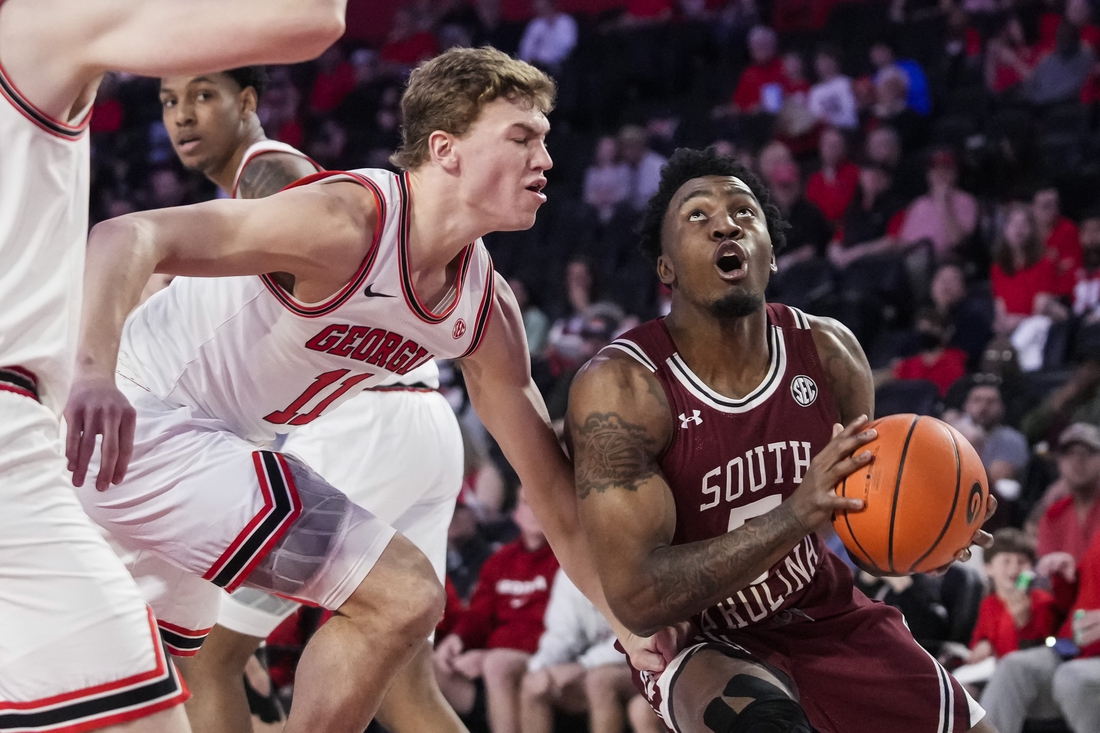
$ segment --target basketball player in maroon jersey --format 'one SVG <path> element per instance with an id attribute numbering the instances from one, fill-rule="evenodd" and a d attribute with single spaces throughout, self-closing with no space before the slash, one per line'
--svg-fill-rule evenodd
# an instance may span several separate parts
<path id="1" fill-rule="evenodd" d="M 837 497 L 836 482 L 869 463 L 871 454 L 859 449 L 876 435 L 865 417 L 873 413 L 873 385 L 866 358 L 852 334 L 838 322 L 763 301 L 786 226 L 761 183 L 743 166 L 712 151 L 681 150 L 672 156 L 646 214 L 641 237 L 662 281 L 672 289 L 671 314 L 629 331 L 594 358 L 573 384 L 568 417 L 582 517 L 610 608 L 628 628 L 640 634 L 691 617 L 698 634 L 659 676 L 640 672 L 635 681 L 671 730 L 684 733 L 857 733 L 888 730 L 906 733 L 993 731 L 979 705 L 912 639 L 898 610 L 870 601 L 852 586 L 852 574 L 814 532 L 837 511 L 862 509 L 862 500 Z M 984 545 L 992 538 L 980 531 L 973 540 Z"/>
<path id="2" fill-rule="evenodd" d="M 178 156 L 187 168 L 198 171 L 234 198 L 255 199 L 272 195 L 299 179 L 318 171 L 319 167 L 291 147 L 268 141 L 255 110 L 266 83 L 265 67 L 255 66 L 197 75 L 161 78 L 160 97 L 164 122 Z M 176 657 L 177 664 L 193 695 L 186 707 L 194 733 L 249 733 L 253 726 L 241 679 L 246 665 L 263 640 L 254 632 L 244 633 L 223 617 L 228 604 L 244 602 L 223 598 L 221 617 L 194 657 Z M 423 651 L 392 681 L 377 715 L 391 733 L 415 733 L 424 729 L 439 733 L 463 733 L 467 730 L 440 692 L 432 670 L 431 643 L 425 639 Z M 390 429 L 407 437 L 433 413 L 428 408 L 388 414 Z M 359 450 L 368 452 L 366 463 L 396 462 L 405 456 L 370 445 L 360 445 Z M 389 403 L 376 404 L 370 400 L 381 393 L 363 392 L 355 409 L 380 411 Z M 409 390 L 407 400 L 438 400 L 438 393 L 422 394 Z M 346 489 L 354 500 L 364 501 Z M 438 529 L 445 534 L 445 524 Z"/>

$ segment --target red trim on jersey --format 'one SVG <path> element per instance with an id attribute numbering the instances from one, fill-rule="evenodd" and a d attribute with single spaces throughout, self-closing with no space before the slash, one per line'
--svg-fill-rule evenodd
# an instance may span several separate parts
<path id="1" fill-rule="evenodd" d="M 38 397 L 34 392 L 27 390 L 21 388 L 6 382 L 0 382 L 0 391 L 8 391 L 24 397 L 26 397 L 39 402 Z"/>
<path id="2" fill-rule="evenodd" d="M 287 186 L 283 190 L 311 184 L 338 175 L 349 176 L 352 181 L 360 183 L 366 187 L 374 194 L 379 212 L 377 225 L 371 245 L 359 268 L 348 284 L 325 301 L 315 304 L 306 304 L 299 301 L 274 282 L 268 274 L 260 276 L 266 287 L 284 307 L 299 316 L 313 318 L 330 313 L 344 303 L 356 292 L 368 275 L 375 261 L 387 215 L 385 200 L 381 191 L 373 181 L 354 172 L 336 171 L 322 171 L 303 178 Z"/>
<path id="3" fill-rule="evenodd" d="M 44 112 L 31 102 L 18 88 L 7 72 L 2 63 L 0 63 L 0 92 L 12 105 L 19 112 L 30 121 L 46 132 L 61 139 L 70 140 L 76 140 L 82 137 L 90 122 L 92 105 L 90 100 L 87 110 L 83 114 L 82 118 L 76 125 L 60 121 Z"/>
<path id="4" fill-rule="evenodd" d="M 256 151 L 246 157 L 242 162 L 240 166 L 241 177 L 248 165 L 255 159 L 263 155 L 278 153 L 301 157 L 315 167 L 317 173 L 325 172 L 323 167 L 307 155 L 297 150 L 293 152 L 284 149 L 275 148 L 271 149 L 264 149 Z M 239 188 L 240 175 L 234 181 L 233 188 L 229 197 L 236 199 Z"/>
<path id="5" fill-rule="evenodd" d="M 165 645 L 173 656 L 188 657 L 196 655 L 205 639 L 213 628 L 197 630 L 191 630 L 159 619 L 157 623 L 161 633 L 161 638 Z"/>
<path id="6" fill-rule="evenodd" d="M 459 305 L 476 243 L 468 244 L 460 254 L 461 261 L 456 279 L 454 300 L 438 315 L 425 306 L 415 291 L 409 267 L 408 245 L 410 220 L 411 195 L 408 183 L 408 171 L 397 176 L 401 198 L 399 213 L 398 251 L 399 269 L 403 296 L 408 306 L 420 320 L 434 325 L 445 321 Z"/>
<path id="7" fill-rule="evenodd" d="M 157 620 L 157 625 L 162 628 L 167 629 L 181 635 L 192 637 L 203 637 L 207 635 L 211 632 L 213 627 L 197 630 L 192 630 L 161 620 Z"/>
<path id="8" fill-rule="evenodd" d="M 478 312 L 476 324 L 470 347 L 458 358 L 465 358 L 473 354 L 481 344 L 488 327 L 494 309 L 495 297 L 495 272 L 490 260 L 485 287 L 485 294 Z"/>

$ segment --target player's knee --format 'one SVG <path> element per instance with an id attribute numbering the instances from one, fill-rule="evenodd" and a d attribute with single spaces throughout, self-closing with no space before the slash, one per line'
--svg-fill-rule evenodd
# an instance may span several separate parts
<path id="1" fill-rule="evenodd" d="M 721 697 L 714 698 L 704 711 L 704 722 L 708 729 L 717 733 L 815 733 L 802 707 L 778 687 L 771 683 L 753 675 L 739 674 L 730 679 Z M 737 712 L 722 698 L 748 698 L 754 701 Z"/>
<path id="2" fill-rule="evenodd" d="M 356 621 L 384 627 L 387 635 L 410 643 L 416 643 L 428 637 L 442 617 L 446 599 L 445 591 L 427 558 L 406 539 L 397 536 L 386 551 L 386 567 L 377 567 L 360 584 L 353 594 L 340 608 L 341 613 Z"/>

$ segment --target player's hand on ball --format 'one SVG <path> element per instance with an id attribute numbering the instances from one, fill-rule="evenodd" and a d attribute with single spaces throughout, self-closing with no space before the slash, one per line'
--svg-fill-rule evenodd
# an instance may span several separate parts
<path id="1" fill-rule="evenodd" d="M 678 624 L 667 627 L 648 637 L 643 637 L 628 633 L 619 637 L 620 644 L 630 659 L 631 664 L 638 670 L 659 673 L 677 656 L 693 633 L 691 622 L 684 621 Z"/>
<path id="2" fill-rule="evenodd" d="M 69 469 L 73 474 L 73 484 L 78 487 L 83 485 L 98 436 L 102 435 L 99 472 L 96 481 L 96 489 L 103 492 L 112 484 L 122 483 L 133 451 L 136 412 L 124 395 L 118 389 L 112 376 L 108 378 L 101 377 L 76 380 L 72 386 L 64 414 L 67 423 L 66 454 Z"/>
<path id="3" fill-rule="evenodd" d="M 955 554 L 953 562 L 927 572 L 929 575 L 938 576 L 944 574 L 954 561 L 965 562 L 969 561 L 972 556 L 971 546 L 977 545 L 985 549 L 989 548 L 993 542 L 992 534 L 979 528 L 972 536 L 970 546 L 965 547 Z M 991 492 L 988 497 L 985 516 L 983 523 L 989 520 L 995 512 L 998 505 L 996 498 Z"/>
<path id="4" fill-rule="evenodd" d="M 832 517 L 835 512 L 861 510 L 865 506 L 862 499 L 838 497 L 834 489 L 843 479 L 869 463 L 872 459 L 871 451 L 860 451 L 862 447 L 876 438 L 877 432 L 872 428 L 867 428 L 868 420 L 866 416 L 860 416 L 844 427 L 838 424 L 834 426 L 832 439 L 811 462 L 803 481 L 788 500 L 795 517 L 808 534 Z"/>

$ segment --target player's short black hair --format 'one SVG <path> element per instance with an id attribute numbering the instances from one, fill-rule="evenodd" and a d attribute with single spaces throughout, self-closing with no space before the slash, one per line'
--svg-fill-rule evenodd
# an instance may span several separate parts
<path id="1" fill-rule="evenodd" d="M 733 158 L 721 155 L 711 146 L 704 150 L 684 148 L 676 149 L 662 170 L 659 188 L 648 202 L 640 229 L 640 245 L 644 253 L 655 263 L 662 252 L 661 233 L 664 218 L 675 192 L 687 181 L 706 176 L 730 176 L 738 178 L 748 186 L 762 207 L 775 255 L 781 252 L 786 242 L 785 233 L 789 226 L 771 199 L 769 190 L 751 170 Z"/>
<path id="2" fill-rule="evenodd" d="M 242 90 L 248 87 L 252 87 L 255 91 L 257 99 L 261 98 L 267 87 L 269 79 L 265 66 L 261 65 L 256 65 L 227 70 L 223 72 L 237 83 Z"/>

